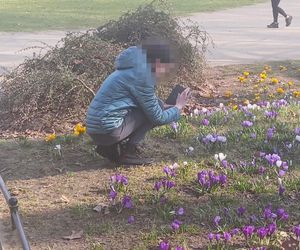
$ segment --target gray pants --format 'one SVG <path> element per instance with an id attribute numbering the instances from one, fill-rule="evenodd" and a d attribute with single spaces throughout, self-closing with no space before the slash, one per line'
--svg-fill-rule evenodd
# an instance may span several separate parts
<path id="1" fill-rule="evenodd" d="M 107 146 L 115 144 L 120 142 L 128 138 L 128 143 L 136 145 L 140 143 L 145 137 L 146 133 L 155 126 L 150 122 L 142 111 L 138 109 L 136 109 L 129 112 L 126 116 L 121 126 L 115 129 L 109 134 L 89 134 L 96 145 Z"/>

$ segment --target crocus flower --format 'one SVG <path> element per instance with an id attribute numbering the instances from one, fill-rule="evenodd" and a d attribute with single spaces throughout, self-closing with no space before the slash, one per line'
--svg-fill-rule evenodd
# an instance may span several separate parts
<path id="1" fill-rule="evenodd" d="M 209 233 L 208 236 L 208 240 L 209 238 L 210 242 L 212 242 L 215 236 L 213 233 Z"/>
<path id="2" fill-rule="evenodd" d="M 269 128 L 267 131 L 267 139 L 269 140 L 273 138 L 275 132 L 275 128 Z"/>
<path id="3" fill-rule="evenodd" d="M 227 181 L 227 176 L 225 174 L 221 174 L 220 176 L 219 174 L 219 181 L 221 185 L 225 185 Z"/>
<path id="4" fill-rule="evenodd" d="M 178 129 L 179 125 L 177 122 L 172 122 L 170 125 L 172 129 L 173 129 L 175 133 L 178 133 Z"/>
<path id="5" fill-rule="evenodd" d="M 210 122 L 209 121 L 208 119 L 203 119 L 202 121 L 202 125 L 207 126 L 208 126 Z"/>
<path id="6" fill-rule="evenodd" d="M 243 121 L 242 124 L 243 127 L 252 127 L 253 126 L 253 122 L 246 120 L 247 121 Z"/>
<path id="7" fill-rule="evenodd" d="M 171 181 L 168 180 L 166 183 L 166 188 L 169 189 L 170 189 L 175 186 L 175 182 Z"/>
<path id="8" fill-rule="evenodd" d="M 224 136 L 222 136 L 218 135 L 217 138 L 216 138 L 218 142 L 220 142 L 225 143 L 227 140 L 228 139 Z"/>
<path id="9" fill-rule="evenodd" d="M 110 201 L 114 201 L 117 195 L 117 194 L 118 193 L 113 190 L 111 190 L 109 194 L 109 197 Z"/>
<path id="10" fill-rule="evenodd" d="M 166 241 L 162 241 L 161 243 L 160 241 L 159 249 L 162 250 L 170 250 L 170 244 Z"/>
<path id="11" fill-rule="evenodd" d="M 257 235 L 261 240 L 265 238 L 266 237 L 268 233 L 268 229 L 264 227 L 260 227 L 262 228 L 258 228 L 257 231 Z"/>
<path id="12" fill-rule="evenodd" d="M 219 242 L 221 238 L 221 236 L 218 232 L 215 236 L 216 241 Z"/>
<path id="13" fill-rule="evenodd" d="M 183 223 L 182 222 L 176 219 L 172 222 L 171 226 L 174 231 L 176 231 L 181 227 L 179 226 Z"/>
<path id="14" fill-rule="evenodd" d="M 238 234 L 240 230 L 238 228 L 234 228 L 232 231 L 232 235 L 237 235 Z"/>
<path id="15" fill-rule="evenodd" d="M 221 217 L 220 216 L 216 216 L 214 219 L 214 224 L 217 226 L 219 226 L 220 220 L 221 222 Z"/>
<path id="16" fill-rule="evenodd" d="M 237 210 L 237 212 L 239 216 L 243 216 L 246 211 L 246 208 L 241 206 L 241 208 L 240 206 Z"/>
<path id="17" fill-rule="evenodd" d="M 266 111 L 265 114 L 266 117 L 271 119 L 275 119 L 278 115 L 278 113 L 274 111 Z"/>
<path id="18" fill-rule="evenodd" d="M 284 176 L 286 172 L 283 170 L 279 170 L 278 176 L 281 177 L 283 177 Z"/>
<path id="19" fill-rule="evenodd" d="M 268 225 L 268 234 L 269 236 L 273 235 L 277 228 L 276 224 L 274 222 Z"/>
<path id="20" fill-rule="evenodd" d="M 177 215 L 181 216 L 184 215 L 184 208 L 180 207 L 177 211 Z"/>
<path id="21" fill-rule="evenodd" d="M 161 181 L 157 181 L 154 186 L 154 189 L 157 191 L 159 191 L 162 185 L 162 182 Z"/>
<path id="22" fill-rule="evenodd" d="M 278 192 L 281 197 L 285 191 L 285 187 L 283 185 L 279 185 L 279 189 Z"/>
<path id="23" fill-rule="evenodd" d="M 300 135 L 300 127 L 299 127 L 295 129 L 295 131 L 296 135 Z"/>
<path id="24" fill-rule="evenodd" d="M 231 239 L 231 234 L 227 232 L 226 233 L 225 231 L 223 235 L 225 242 L 229 242 Z"/>
<path id="25" fill-rule="evenodd" d="M 132 224 L 133 223 L 135 219 L 134 220 L 134 216 L 129 216 L 128 220 L 128 224 Z"/>
<path id="26" fill-rule="evenodd" d="M 222 166 L 225 168 L 227 168 L 228 164 L 227 160 L 222 160 L 224 161 L 221 161 Z"/>
<path id="27" fill-rule="evenodd" d="M 300 238 L 300 223 L 299 225 L 294 227 L 294 232 L 297 238 Z"/>
<path id="28" fill-rule="evenodd" d="M 253 234 L 255 230 L 255 227 L 251 225 L 247 226 L 244 226 L 242 229 L 243 235 L 244 233 L 245 238 L 250 238 Z"/>
<path id="29" fill-rule="evenodd" d="M 127 195 L 125 195 L 122 200 L 122 203 L 123 207 L 130 209 L 133 208 L 133 203 L 131 197 Z"/>
<path id="30" fill-rule="evenodd" d="M 173 169 L 169 168 L 171 167 L 165 166 L 163 170 L 164 170 L 164 171 L 167 176 L 171 176 L 174 177 L 175 175 L 175 169 L 171 168 Z"/>

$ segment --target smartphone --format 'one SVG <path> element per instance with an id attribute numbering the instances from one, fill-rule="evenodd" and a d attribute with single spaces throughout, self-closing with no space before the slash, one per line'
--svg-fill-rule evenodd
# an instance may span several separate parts
<path id="1" fill-rule="evenodd" d="M 176 85 L 166 100 L 165 103 L 169 105 L 176 105 L 176 101 L 179 94 L 183 92 L 186 88 L 181 85 Z"/>

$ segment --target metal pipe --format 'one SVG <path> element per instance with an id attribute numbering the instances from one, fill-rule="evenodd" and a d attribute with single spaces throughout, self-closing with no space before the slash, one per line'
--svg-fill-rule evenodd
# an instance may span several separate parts
<path id="1" fill-rule="evenodd" d="M 22 245 L 23 249 L 26 250 L 30 250 L 29 242 L 28 241 L 26 237 L 25 233 L 20 217 L 18 210 L 18 202 L 17 198 L 11 196 L 5 185 L 5 184 L 0 174 L 0 188 L 10 209 L 12 224 L 13 229 L 17 229 Z"/>

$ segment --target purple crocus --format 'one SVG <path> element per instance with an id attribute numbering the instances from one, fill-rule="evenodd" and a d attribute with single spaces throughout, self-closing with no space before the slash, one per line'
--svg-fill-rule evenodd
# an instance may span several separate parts
<path id="1" fill-rule="evenodd" d="M 300 135 L 300 127 L 299 127 L 295 129 L 295 131 L 296 135 Z"/>
<path id="2" fill-rule="evenodd" d="M 160 241 L 159 249 L 162 250 L 170 250 L 170 244 L 166 241 L 162 241 L 161 243 Z"/>
<path id="3" fill-rule="evenodd" d="M 275 128 L 269 128 L 267 131 L 267 139 L 270 140 L 273 138 L 275 132 Z"/>
<path id="4" fill-rule="evenodd" d="M 265 220 L 272 219 L 276 219 L 277 217 L 277 215 L 273 213 L 270 207 L 266 207 L 264 210 L 264 216 Z"/>
<path id="5" fill-rule="evenodd" d="M 167 180 L 169 181 L 166 181 L 166 188 L 169 189 L 170 189 L 175 186 L 175 182 L 171 181 Z"/>
<path id="6" fill-rule="evenodd" d="M 279 170 L 278 176 L 281 177 L 283 177 L 284 176 L 286 172 L 283 170 Z"/>
<path id="7" fill-rule="evenodd" d="M 237 210 L 237 213 L 240 217 L 243 216 L 246 211 L 246 208 L 241 206 L 241 208 L 240 206 Z"/>
<path id="8" fill-rule="evenodd" d="M 176 219 L 172 222 L 171 226 L 174 231 L 176 231 L 181 227 L 179 226 L 183 223 L 182 222 Z"/>
<path id="9" fill-rule="evenodd" d="M 294 227 L 294 230 L 293 230 L 297 238 L 300 238 L 300 223 L 299 225 Z"/>
<path id="10" fill-rule="evenodd" d="M 230 241 L 231 239 L 231 234 L 228 232 L 224 232 L 223 236 L 226 243 Z"/>
<path id="11" fill-rule="evenodd" d="M 243 127 L 252 127 L 253 126 L 253 122 L 246 120 L 247 121 L 243 121 L 242 124 Z"/>
<path id="12" fill-rule="evenodd" d="M 216 241 L 219 242 L 221 238 L 221 234 L 217 233 L 215 236 Z"/>
<path id="13" fill-rule="evenodd" d="M 134 216 L 129 216 L 128 220 L 128 224 L 132 224 L 135 220 Z"/>
<path id="14" fill-rule="evenodd" d="M 240 231 L 239 228 L 234 228 L 232 231 L 232 235 L 237 235 L 239 232 Z"/>
<path id="15" fill-rule="evenodd" d="M 109 199 L 110 201 L 114 201 L 117 195 L 117 194 L 118 193 L 113 190 L 111 190 L 109 194 Z"/>
<path id="16" fill-rule="evenodd" d="M 164 173 L 168 176 L 174 177 L 176 174 L 175 175 L 175 170 L 170 168 L 171 167 L 165 166 L 163 170 L 164 170 Z"/>
<path id="17" fill-rule="evenodd" d="M 172 122 L 170 125 L 172 129 L 173 129 L 176 134 L 178 131 L 179 124 L 176 122 Z"/>
<path id="18" fill-rule="evenodd" d="M 227 168 L 228 164 L 227 160 L 222 160 L 221 163 L 224 168 Z"/>
<path id="19" fill-rule="evenodd" d="M 122 203 L 123 207 L 130 209 L 133 208 L 133 203 L 131 197 L 127 195 L 125 195 L 122 200 Z"/>
<path id="20" fill-rule="evenodd" d="M 250 238 L 252 236 L 255 230 L 255 227 L 251 225 L 247 226 L 244 226 L 242 229 L 242 231 L 246 239 L 247 237 L 247 239 Z"/>
<path id="21" fill-rule="evenodd" d="M 203 124 L 201 125 L 208 126 L 210 122 L 209 121 L 208 119 L 203 119 L 201 123 Z"/>
<path id="22" fill-rule="evenodd" d="M 275 119 L 278 115 L 279 114 L 275 111 L 266 111 L 265 114 L 266 117 L 271 119 Z"/>
<path id="23" fill-rule="evenodd" d="M 276 224 L 274 222 L 268 225 L 268 234 L 269 236 L 273 235 L 277 228 Z"/>
<path id="24" fill-rule="evenodd" d="M 220 220 L 221 222 L 221 217 L 220 216 L 216 216 L 214 219 L 214 224 L 217 226 L 219 226 Z"/>
<path id="25" fill-rule="evenodd" d="M 227 182 L 227 176 L 224 174 L 220 174 L 219 177 L 219 181 L 221 185 L 225 185 Z"/>
<path id="26" fill-rule="evenodd" d="M 154 186 L 154 189 L 157 191 L 159 191 L 162 185 L 162 182 L 161 181 L 157 181 Z"/>
<path id="27" fill-rule="evenodd" d="M 281 197 L 283 195 L 285 191 L 285 187 L 283 185 L 279 185 L 279 187 L 278 192 Z"/>
<path id="28" fill-rule="evenodd" d="M 176 214 L 180 216 L 184 215 L 184 211 L 185 213 L 184 208 L 180 207 L 177 211 L 177 213 Z"/>
<path id="29" fill-rule="evenodd" d="M 212 233 L 209 233 L 208 235 L 208 239 L 209 239 L 211 243 L 215 237 L 216 236 Z"/>
<path id="30" fill-rule="evenodd" d="M 265 238 L 266 237 L 268 233 L 268 229 L 264 227 L 260 227 L 262 228 L 258 228 L 257 231 L 257 235 L 261 240 Z"/>

